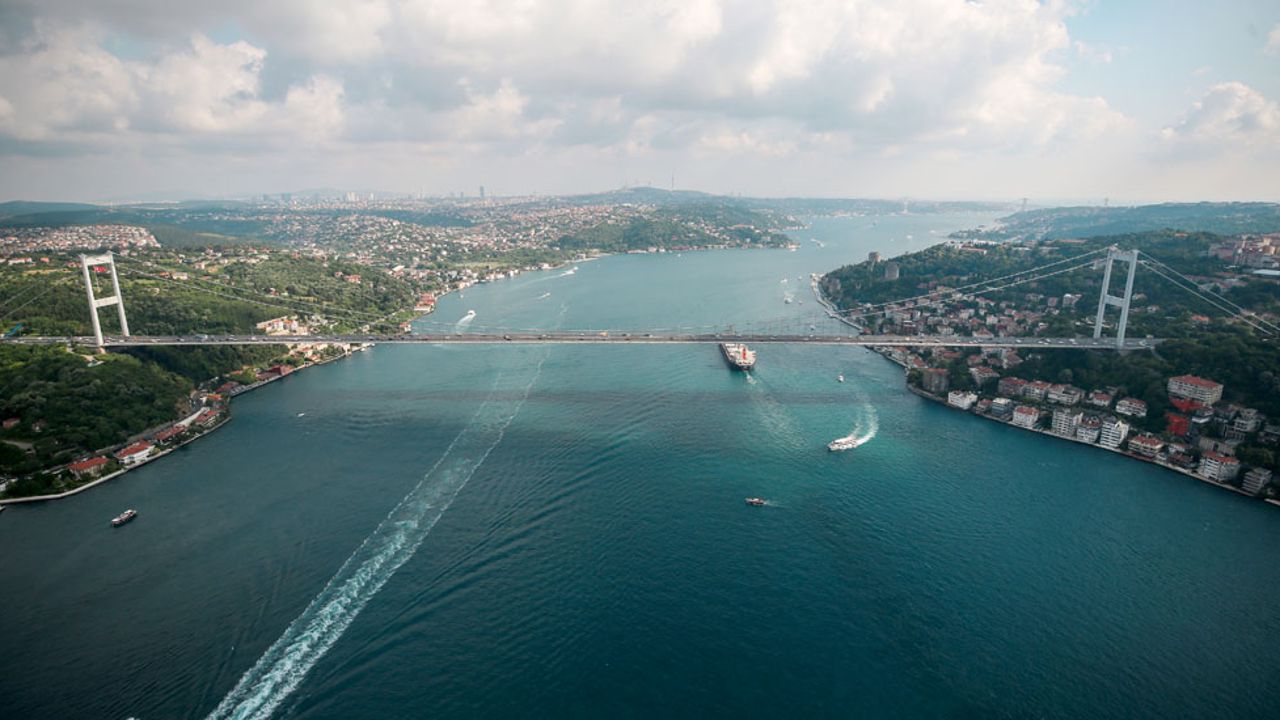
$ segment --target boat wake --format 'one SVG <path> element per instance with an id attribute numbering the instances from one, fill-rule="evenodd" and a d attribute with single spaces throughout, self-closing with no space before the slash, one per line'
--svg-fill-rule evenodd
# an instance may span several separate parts
<path id="1" fill-rule="evenodd" d="M 455 325 L 455 329 L 461 329 L 471 324 L 476 316 L 475 310 L 470 310 L 460 319 L 459 319 Z"/>
<path id="2" fill-rule="evenodd" d="M 551 292 L 547 292 L 540 295 L 537 299 L 539 300 L 547 298 L 551 296 Z"/>
<path id="3" fill-rule="evenodd" d="M 850 449 L 864 445 L 874 439 L 879 429 L 878 416 L 874 407 L 869 403 L 864 403 L 860 409 L 860 416 L 856 421 L 850 433 L 843 437 L 835 439 L 831 444 L 837 446 L 847 446 L 843 449 Z"/>
<path id="4" fill-rule="evenodd" d="M 570 276 L 576 274 L 579 268 L 575 264 L 575 266 L 568 270 L 560 274 L 559 277 Z"/>
<path id="5" fill-rule="evenodd" d="M 313 600 L 243 676 L 208 717 L 245 719 L 269 717 L 301 683 L 305 676 L 329 650 L 396 571 L 413 556 L 444 512 L 502 439 L 507 428 L 517 416 L 538 379 L 550 350 L 543 349 L 539 360 L 499 374 L 485 402 L 427 473 L 359 546 Z"/>

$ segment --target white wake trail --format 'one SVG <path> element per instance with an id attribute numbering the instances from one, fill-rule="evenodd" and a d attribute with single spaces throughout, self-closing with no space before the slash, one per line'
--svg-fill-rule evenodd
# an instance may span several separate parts
<path id="1" fill-rule="evenodd" d="M 208 717 L 214 720 L 268 718 L 295 689 L 314 666 L 323 657 L 388 580 L 415 553 L 437 521 L 497 445 L 527 399 L 550 352 L 546 350 L 535 366 L 511 378 L 513 386 L 524 388 L 514 400 L 500 391 L 504 376 L 498 375 L 489 397 L 429 471 L 352 554 L 309 605 L 255 663 Z"/>

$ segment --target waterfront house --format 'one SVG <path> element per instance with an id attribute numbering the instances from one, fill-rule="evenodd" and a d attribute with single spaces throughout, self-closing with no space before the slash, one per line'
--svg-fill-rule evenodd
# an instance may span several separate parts
<path id="1" fill-rule="evenodd" d="M 175 425 L 157 432 L 154 438 L 155 442 L 162 444 L 168 443 L 187 431 L 187 427 L 183 425 Z"/>
<path id="2" fill-rule="evenodd" d="M 1112 416 L 1103 419 L 1099 440 L 1099 444 L 1105 447 L 1114 448 L 1118 448 L 1127 436 L 1130 428 L 1128 424 L 1121 420 Z"/>
<path id="3" fill-rule="evenodd" d="M 210 409 L 202 411 L 196 418 L 194 423 L 206 428 L 215 424 L 218 420 L 221 413 L 217 410 Z"/>
<path id="4" fill-rule="evenodd" d="M 1138 455 L 1149 458 L 1155 458 L 1164 447 L 1164 443 L 1160 439 L 1153 435 L 1144 433 L 1132 438 L 1129 442 L 1128 447 L 1131 452 Z"/>
<path id="5" fill-rule="evenodd" d="M 1070 438 L 1075 436 L 1082 419 L 1082 411 L 1065 408 L 1059 408 L 1054 410 L 1052 417 L 1051 429 L 1053 433 L 1061 436 Z"/>
<path id="6" fill-rule="evenodd" d="M 1244 475 L 1242 482 L 1242 486 L 1245 491 L 1253 494 L 1257 494 L 1266 486 L 1270 483 L 1272 476 L 1272 472 L 1264 468 L 1253 468 Z"/>
<path id="7" fill-rule="evenodd" d="M 947 403 L 950 406 L 963 410 L 968 410 L 972 408 L 977 401 L 978 397 L 975 393 L 957 390 L 949 392 Z"/>
<path id="8" fill-rule="evenodd" d="M 155 447 L 149 442 L 144 440 L 130 445 L 116 453 L 115 457 L 126 466 L 130 466 L 135 465 L 150 457 Z"/>
<path id="9" fill-rule="evenodd" d="M 1145 418 L 1147 411 L 1147 407 L 1146 402 L 1129 396 L 1118 401 L 1115 408 L 1116 412 L 1122 415 L 1139 418 Z"/>
<path id="10" fill-rule="evenodd" d="M 990 402 L 989 409 L 989 413 L 991 417 L 1000 420 L 1007 421 L 1012 418 L 1015 404 L 1011 399 L 1003 397 L 997 397 Z"/>
<path id="11" fill-rule="evenodd" d="M 1221 399 L 1224 387 L 1219 383 L 1192 375 L 1184 375 L 1175 377 L 1169 379 L 1167 388 L 1170 395 L 1196 400 L 1206 405 L 1212 405 Z"/>
<path id="12" fill-rule="evenodd" d="M 1213 452 L 1205 452 L 1202 457 L 1198 472 L 1202 477 L 1224 483 L 1237 476 L 1240 466 L 1238 459 Z"/>
<path id="13" fill-rule="evenodd" d="M 1034 429 L 1038 423 L 1040 412 L 1034 407 L 1023 405 L 1019 405 L 1014 410 L 1012 414 L 1012 423 L 1021 427 L 1029 429 Z"/>
<path id="14" fill-rule="evenodd" d="M 1095 415 L 1086 415 L 1080 420 L 1076 430 L 1076 439 L 1093 444 L 1097 442 L 1099 438 L 1102 422 L 1101 418 Z"/>
<path id="15" fill-rule="evenodd" d="M 107 458 L 98 456 L 72 463 L 68 466 L 68 470 L 77 478 L 82 479 L 88 477 L 95 477 L 100 474 L 108 462 Z"/>

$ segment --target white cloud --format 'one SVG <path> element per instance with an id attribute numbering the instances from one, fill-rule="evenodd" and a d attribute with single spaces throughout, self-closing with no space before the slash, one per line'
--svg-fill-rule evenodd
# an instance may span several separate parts
<path id="1" fill-rule="evenodd" d="M 317 143 L 339 136 L 343 130 L 346 121 L 343 100 L 345 92 L 341 82 L 332 77 L 320 75 L 313 77 L 303 84 L 290 87 L 284 99 L 282 111 L 278 117 L 277 130 L 285 134 L 295 134 L 306 142 Z"/>
<path id="2" fill-rule="evenodd" d="M 1201 149 L 1216 150 L 1243 150 L 1251 148 L 1280 148 L 1280 106 L 1252 88 L 1240 82 L 1228 82 L 1212 86 L 1199 101 L 1195 102 L 1177 124 L 1164 128 L 1161 134 L 1166 141 L 1191 145 Z"/>
<path id="3" fill-rule="evenodd" d="M 1264 52 L 1271 55 L 1280 55 L 1280 23 L 1277 23 L 1270 31 L 1267 37 L 1267 41 L 1264 48 Z"/>
<path id="4" fill-rule="evenodd" d="M 0 135 L 25 141 L 94 143 L 101 146 L 151 133 L 203 142 L 210 136 L 240 135 L 316 141 L 336 135 L 343 128 L 342 83 L 328 76 L 314 76 L 287 87 L 283 98 L 274 101 L 263 98 L 261 78 L 267 52 L 244 41 L 219 44 L 200 34 L 192 35 L 187 46 L 161 54 L 152 61 L 124 60 L 102 49 L 100 36 L 82 29 L 41 29 L 19 54 L 0 57 Z"/>
<path id="5" fill-rule="evenodd" d="M 80 137 L 89 133 L 127 130 L 130 116 L 137 107 L 136 68 L 99 47 L 99 35 L 84 28 L 53 29 L 38 23 L 34 32 L 23 44 L 18 53 L 0 56 L 0 95 L 6 99 L 9 111 L 0 113 L 0 131 L 14 138 L 37 141 Z"/>
<path id="6" fill-rule="evenodd" d="M 260 76 L 266 51 L 241 41 L 221 46 L 200 34 L 191 38 L 191 49 L 171 53 L 145 72 L 144 88 L 155 100 L 155 109 L 163 114 L 174 129 L 210 133 L 247 130 L 259 123 L 267 112 L 266 104 L 260 98 Z"/>

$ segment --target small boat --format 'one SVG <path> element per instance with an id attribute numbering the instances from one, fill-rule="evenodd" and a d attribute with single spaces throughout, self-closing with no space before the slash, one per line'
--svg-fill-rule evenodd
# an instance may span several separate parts
<path id="1" fill-rule="evenodd" d="M 838 374 L 837 378 L 838 382 L 842 383 L 845 382 L 845 378 L 842 374 Z"/>
<path id="2" fill-rule="evenodd" d="M 763 506 L 767 503 L 763 498 L 755 497 L 749 497 L 745 499 L 746 504 L 757 507 Z"/>
<path id="3" fill-rule="evenodd" d="M 847 436 L 831 441 L 827 446 L 829 451 L 836 452 L 852 449 L 857 447 L 864 441 L 852 436 Z"/>
<path id="4" fill-rule="evenodd" d="M 111 524 L 114 527 L 119 527 L 129 522 L 135 518 L 137 514 L 136 509 L 129 509 L 112 519 Z"/>

